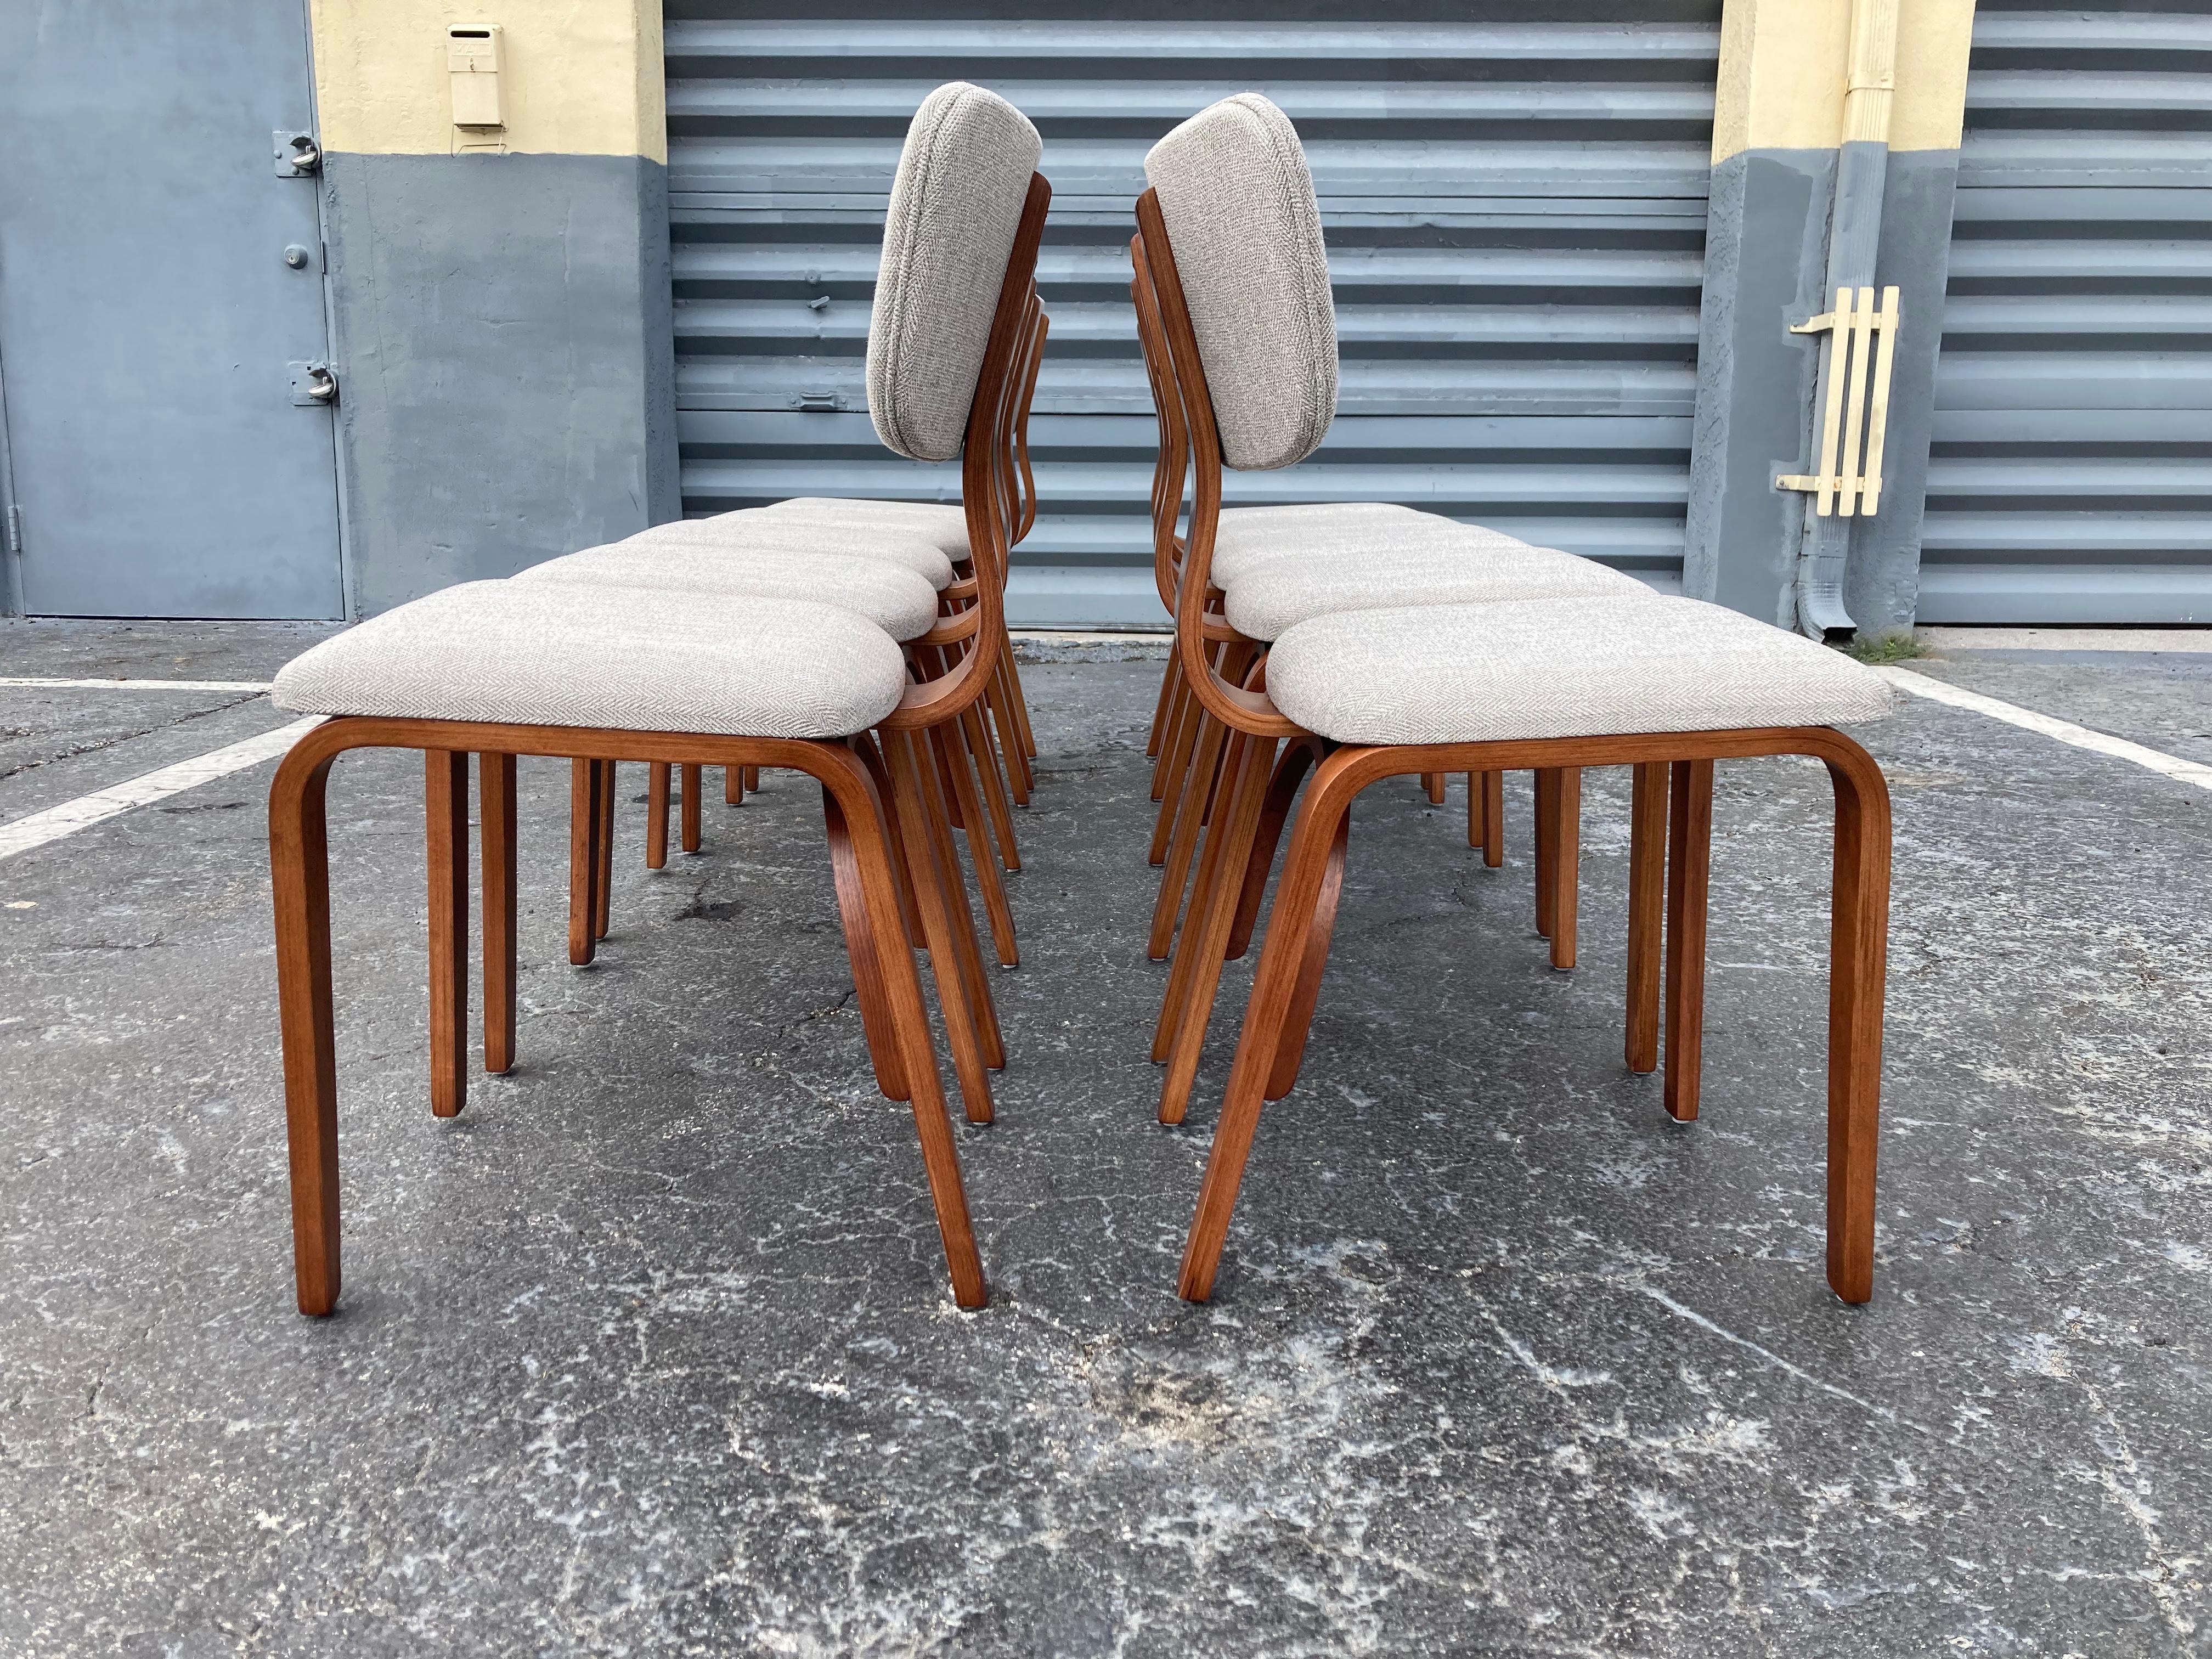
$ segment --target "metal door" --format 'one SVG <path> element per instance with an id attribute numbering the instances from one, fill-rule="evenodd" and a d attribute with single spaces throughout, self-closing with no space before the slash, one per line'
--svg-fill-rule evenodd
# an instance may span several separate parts
<path id="1" fill-rule="evenodd" d="M 1929 470 L 1918 619 L 1933 623 L 2163 623 L 2212 621 L 2212 4 L 2033 6 L 1998 0 L 1976 16 Z"/>
<path id="2" fill-rule="evenodd" d="M 32 614 L 284 618 L 337 617 L 343 611 L 332 414 L 313 393 L 326 347 L 317 179 L 279 158 L 280 134 L 307 131 L 312 105 L 304 8 L 287 0 L 17 0 L 0 8 L 0 337 L 21 607 Z"/>
<path id="3" fill-rule="evenodd" d="M 1263 90 L 1297 121 L 1310 150 L 1330 247 L 1342 353 L 1340 417 L 1322 451 L 1293 471 L 1230 476 L 1231 501 L 1400 500 L 1607 560 L 1668 586 L 1680 582 L 1720 0 L 1399 4 L 1074 6 L 1065 0 L 902 6 L 670 0 L 666 25 L 679 420 L 686 511 L 697 514 L 801 494 L 953 497 L 958 470 L 913 467 L 880 447 L 866 419 L 862 355 L 886 195 L 907 120 L 931 86 L 959 77 L 1001 91 L 1037 122 L 1055 195 L 1038 272 L 1054 325 L 1035 428 L 1042 515 L 1017 557 L 1009 607 L 1018 621 L 1158 626 L 1145 518 L 1155 435 L 1127 297 L 1127 244 L 1146 149 L 1177 121 L 1230 92 Z"/>

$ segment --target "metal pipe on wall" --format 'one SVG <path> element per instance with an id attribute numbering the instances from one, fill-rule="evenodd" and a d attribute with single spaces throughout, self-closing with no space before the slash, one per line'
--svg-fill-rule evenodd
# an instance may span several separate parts
<path id="1" fill-rule="evenodd" d="M 1879 250 L 1894 89 L 1899 0 L 1855 0 L 1852 10 L 1842 137 L 1838 161 L 1825 287 L 1814 309 L 1820 311 L 1839 289 L 1874 286 Z M 1844 584 L 1856 518 L 1819 514 L 1817 495 L 1807 495 L 1796 580 L 1797 623 L 1802 632 L 1814 639 L 1848 641 L 1857 629 L 1844 602 Z M 1844 332 L 1831 329 L 1821 346 L 1813 410 L 1826 408 L 1832 375 L 1843 372 Z"/>
<path id="2" fill-rule="evenodd" d="M 0 368 L 0 616 L 19 616 L 24 613 L 24 601 L 21 573 L 21 517 L 15 488 L 9 433 L 4 368 Z"/>

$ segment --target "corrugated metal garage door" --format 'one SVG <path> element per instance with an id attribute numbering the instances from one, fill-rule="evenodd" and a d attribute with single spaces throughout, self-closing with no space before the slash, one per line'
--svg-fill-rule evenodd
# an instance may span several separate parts
<path id="1" fill-rule="evenodd" d="M 2098 623 L 2212 622 L 2212 15 L 2202 0 L 2185 15 L 2115 8 L 1984 10 L 1977 17 L 1931 457 L 1919 617 L 1923 622 Z"/>
<path id="2" fill-rule="evenodd" d="M 906 465 L 878 446 L 866 415 L 862 355 L 882 216 L 904 125 L 930 86 L 963 77 L 1001 91 L 1037 121 L 1056 195 L 1040 272 L 1054 325 L 1035 428 L 1044 515 L 1017 559 L 1013 612 L 1031 623 L 1159 625 L 1144 521 L 1155 434 L 1127 301 L 1127 244 L 1145 149 L 1171 125 L 1222 94 L 1257 87 L 1285 107 L 1308 141 L 1331 245 L 1343 350 L 1342 417 L 1316 459 L 1293 471 L 1232 477 L 1232 500 L 1388 499 L 1422 505 L 1608 560 L 1671 586 L 1680 574 L 1692 397 L 1719 0 L 1631 7 L 1561 1 L 1496 8 L 1513 21 L 1480 22 L 1481 3 L 1392 9 L 1382 24 L 1371 7 L 1176 8 L 1169 21 L 1034 21 L 1073 7 L 1037 0 L 1015 21 L 921 3 L 866 19 L 842 8 L 678 3 L 666 21 L 679 403 L 686 511 L 704 514 L 802 493 L 935 498 L 957 492 L 957 470 Z"/>

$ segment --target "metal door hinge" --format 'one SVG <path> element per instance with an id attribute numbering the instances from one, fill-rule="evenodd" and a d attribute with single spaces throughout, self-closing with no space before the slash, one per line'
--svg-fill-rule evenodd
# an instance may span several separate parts
<path id="1" fill-rule="evenodd" d="M 6 521 L 6 531 L 8 548 L 11 555 L 19 556 L 23 553 L 22 511 L 20 505 L 12 504 L 7 508 Z"/>
<path id="2" fill-rule="evenodd" d="M 1878 509 L 1895 338 L 1899 322 L 1899 289 L 1884 287 L 1877 310 L 1872 287 L 1837 289 L 1833 310 L 1791 326 L 1791 333 L 1832 333 L 1817 475 L 1781 475 L 1776 487 L 1815 493 L 1818 516 L 1873 516 Z"/>

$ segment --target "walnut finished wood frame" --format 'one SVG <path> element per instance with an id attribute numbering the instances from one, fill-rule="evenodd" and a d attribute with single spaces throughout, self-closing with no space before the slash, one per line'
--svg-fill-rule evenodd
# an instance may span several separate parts
<path id="1" fill-rule="evenodd" d="M 1146 753 L 1156 757 L 1151 798 L 1161 804 L 1147 858 L 1163 869 L 1147 943 L 1152 959 L 1175 961 L 1155 1029 L 1151 1058 L 1167 1066 L 1158 1109 L 1164 1123 L 1182 1121 L 1210 1017 L 1221 964 L 1195 963 L 1189 949 L 1176 950 L 1178 927 L 1201 932 L 1213 883 L 1226 878 L 1221 853 L 1212 846 L 1217 817 L 1231 799 L 1232 767 L 1242 763 L 1243 747 L 1187 688 L 1179 653 L 1171 653 L 1164 671 Z M 1169 348 L 1140 235 L 1132 239 L 1132 299 L 1158 425 L 1158 449 L 1152 488 L 1156 588 L 1170 615 L 1176 611 L 1187 549 L 1178 530 L 1191 451 L 1182 405 L 1186 395 Z M 1535 932 L 1549 941 L 1552 966 L 1565 972 L 1577 964 L 1580 779 L 1568 769 L 1549 769 L 1535 776 Z M 1502 774 L 1468 774 L 1469 844 L 1481 848 L 1488 868 L 1503 866 L 1504 841 Z M 1215 632 L 1207 647 L 1217 672 L 1233 684 L 1255 670 L 1266 647 L 1236 634 L 1221 613 L 1221 592 L 1209 585 L 1206 613 Z M 1289 797 L 1309 762 L 1295 748 L 1282 758 L 1289 771 L 1275 781 L 1259 822 L 1269 857 L 1278 842 Z M 1224 937 L 1229 959 L 1244 956 L 1259 890 L 1254 885 L 1240 902 L 1237 923 Z M 1431 772 L 1421 780 L 1433 805 L 1444 801 L 1445 776 Z"/>
<path id="2" fill-rule="evenodd" d="M 1209 899 L 1206 929 L 1224 938 L 1273 850 L 1258 835 L 1262 809 L 1287 810 L 1266 787 L 1280 744 L 1326 752 L 1298 804 L 1285 865 L 1179 1273 L 1179 1294 L 1194 1302 L 1209 1299 L 1261 1108 L 1294 1086 L 1316 1005 L 1340 892 L 1352 799 L 1382 778 L 1447 772 L 1566 771 L 1589 766 L 1634 767 L 1627 1063 L 1650 1070 L 1664 1024 L 1667 1110 L 1683 1121 L 1697 1116 L 1712 769 L 1716 760 L 1789 754 L 1817 758 L 1828 770 L 1836 801 L 1831 914 L 1826 1279 L 1841 1300 L 1863 1303 L 1872 1294 L 1876 1150 L 1891 848 L 1889 793 L 1880 767 L 1857 742 L 1832 727 L 1794 727 L 1391 746 L 1339 745 L 1302 729 L 1267 699 L 1262 674 L 1229 678 L 1212 648 L 1237 638 L 1212 611 L 1208 575 L 1220 507 L 1221 458 L 1210 397 L 1164 216 L 1149 189 L 1136 207 L 1143 252 L 1184 395 L 1195 495 L 1176 597 L 1176 651 L 1188 694 L 1242 744 L 1227 811 L 1225 863 L 1249 860 L 1246 881 L 1220 880 Z M 1662 767 L 1668 790 L 1665 814 L 1656 805 Z"/>
<path id="3" fill-rule="evenodd" d="M 957 964 L 941 853 L 924 803 L 936 784 L 923 744 L 932 731 L 961 717 L 992 683 L 1004 632 L 997 561 L 1005 556 L 1005 501 L 995 483 L 991 426 L 1004 400 L 1028 306 L 1050 187 L 1033 174 L 991 328 L 963 450 L 963 489 L 978 578 L 972 607 L 932 631 L 931 641 L 968 647 L 940 678 L 915 681 L 871 738 L 809 739 L 339 715 L 305 733 L 280 765 L 270 793 L 270 836 L 298 1306 L 312 1316 L 333 1312 L 341 1290 L 337 1090 L 325 791 L 330 768 L 341 754 L 362 748 L 409 748 L 424 752 L 430 902 L 431 1103 L 434 1115 L 456 1115 L 465 1105 L 467 755 L 483 757 L 487 1067 L 504 1070 L 514 1056 L 515 902 L 514 756 L 568 757 L 577 785 L 571 847 L 582 843 L 586 925 L 603 928 L 614 764 L 623 761 L 803 771 L 822 783 L 833 877 L 872 1064 L 882 1092 L 911 1105 L 956 1303 L 980 1308 L 988 1297 L 909 940 L 918 926 L 931 950 L 955 1057 L 977 1018 L 960 1003 L 975 969 Z M 902 810 L 886 807 L 886 785 Z"/>

